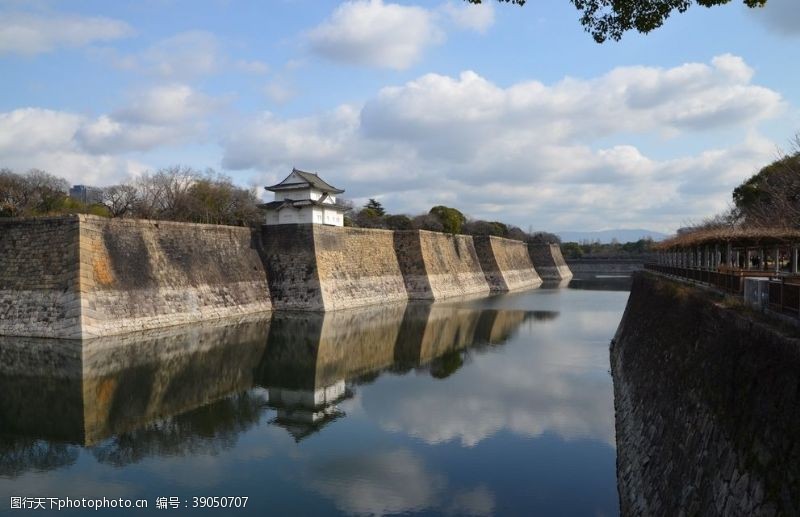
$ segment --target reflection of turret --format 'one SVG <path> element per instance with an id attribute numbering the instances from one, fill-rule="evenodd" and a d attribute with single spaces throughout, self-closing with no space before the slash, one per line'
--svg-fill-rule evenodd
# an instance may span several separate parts
<path id="1" fill-rule="evenodd" d="M 42 438 L 91 445 L 113 435 L 129 433 L 128 446 L 135 447 L 129 440 L 138 428 L 177 426 L 180 419 L 171 416 L 185 413 L 251 387 L 253 383 L 253 372 L 260 359 L 267 341 L 268 320 L 252 320 L 245 323 L 222 326 L 211 324 L 180 327 L 81 342 L 30 338 L 0 338 L 0 389 L 4 395 L 0 400 L 0 434 L 27 438 L 16 439 L 20 447 L 30 438 Z"/>
<path id="2" fill-rule="evenodd" d="M 260 367 L 257 382 L 269 389 L 269 405 L 277 410 L 277 418 L 272 422 L 285 428 L 299 441 L 345 414 L 336 405 L 349 395 L 353 385 L 373 380 L 379 372 L 388 368 L 398 372 L 430 364 L 431 375 L 441 378 L 451 375 L 463 365 L 463 352 L 471 347 L 497 345 L 506 342 L 516 329 L 534 313 L 516 310 L 483 310 L 451 304 L 415 302 L 407 304 L 382 306 L 372 308 L 322 313 L 294 312 L 277 312 L 273 317 L 267 349 Z"/>
<path id="3" fill-rule="evenodd" d="M 319 313 L 283 312 L 275 313 L 271 327 L 269 341 L 259 372 L 258 382 L 269 389 L 269 404 L 278 410 L 274 423 L 284 427 L 299 441 L 344 413 L 334 405 L 349 395 L 345 381 L 390 367 L 394 360 L 394 350 L 405 309 L 403 304 L 362 309 Z"/>

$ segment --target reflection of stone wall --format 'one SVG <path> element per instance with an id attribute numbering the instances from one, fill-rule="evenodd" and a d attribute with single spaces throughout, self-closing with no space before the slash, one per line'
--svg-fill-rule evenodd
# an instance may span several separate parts
<path id="1" fill-rule="evenodd" d="M 559 281 L 571 278 L 573 275 L 563 257 L 560 248 L 558 244 L 539 244 L 529 243 L 528 246 L 529 253 L 535 269 L 543 281 Z"/>
<path id="2" fill-rule="evenodd" d="M 74 336 L 80 334 L 80 302 L 77 292 L 79 264 L 78 253 L 78 216 L 68 217 L 6 220 L 0 219 L 0 335 L 35 336 Z"/>
<path id="3" fill-rule="evenodd" d="M 343 379 L 349 379 L 364 374 L 378 371 L 391 365 L 394 359 L 394 350 L 405 309 L 405 304 L 390 304 L 365 308 L 322 313 L 278 312 L 273 317 L 269 342 L 259 375 L 259 383 L 269 387 L 294 389 L 315 390 L 329 386 Z"/>
<path id="4" fill-rule="evenodd" d="M 244 321 L 230 321 L 225 325 L 206 323 L 84 341 L 63 341 L 32 338 L 0 338 L 0 358 L 3 366 L 0 372 L 0 386 L 4 395 L 0 400 L 0 433 L 56 438 L 74 442 L 94 443 L 108 436 L 140 427 L 154 420 L 188 411 L 253 386 L 253 376 L 266 346 L 269 320 L 250 318 Z"/>
<path id="5" fill-rule="evenodd" d="M 796 515 L 800 509 L 800 394 L 800 342 L 795 331 L 783 334 L 777 329 L 752 320 L 751 316 L 719 305 L 708 293 L 648 274 L 636 273 L 626 311 L 610 351 L 615 393 L 618 483 L 622 515 Z"/>
<path id="6" fill-rule="evenodd" d="M 474 236 L 473 238 L 478 257 L 488 283 L 492 292 L 501 292 L 535 287 L 543 283 L 533 266 L 527 249 L 527 245 L 523 242 L 494 236 Z"/>
<path id="7" fill-rule="evenodd" d="M 489 294 L 489 287 L 479 261 L 472 237 L 464 235 L 455 235 L 419 230 L 395 232 L 394 241 L 395 248 L 410 299 L 440 299 L 471 294 Z"/>

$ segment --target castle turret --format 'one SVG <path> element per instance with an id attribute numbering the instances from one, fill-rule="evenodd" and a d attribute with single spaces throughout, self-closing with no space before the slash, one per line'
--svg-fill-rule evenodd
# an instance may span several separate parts
<path id="1" fill-rule="evenodd" d="M 345 207 L 336 201 L 336 195 L 344 192 L 321 179 L 317 174 L 294 169 L 292 173 L 279 183 L 264 188 L 275 193 L 275 200 L 259 206 L 266 211 L 265 225 L 308 223 L 323 224 L 335 226 L 343 226 Z"/>

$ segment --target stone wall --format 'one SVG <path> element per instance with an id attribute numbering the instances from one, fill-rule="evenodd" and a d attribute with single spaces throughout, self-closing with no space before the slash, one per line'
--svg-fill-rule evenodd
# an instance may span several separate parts
<path id="1" fill-rule="evenodd" d="M 541 279 L 535 269 L 529 255 L 526 244 L 520 241 L 493 236 L 474 236 L 473 239 L 477 254 L 486 279 L 492 292 L 503 292 L 536 287 L 542 283 Z"/>
<path id="2" fill-rule="evenodd" d="M 488 294 L 490 290 L 479 261 L 472 237 L 464 235 L 455 235 L 419 230 L 395 232 L 394 238 L 395 250 L 403 275 L 409 299 L 440 299 L 457 296 Z"/>
<path id="3" fill-rule="evenodd" d="M 566 262 L 570 270 L 576 278 L 590 278 L 599 275 L 629 275 L 636 271 L 644 269 L 645 259 L 607 258 L 585 259 L 567 259 Z"/>
<path id="4" fill-rule="evenodd" d="M 432 300 L 533 287 L 540 282 L 522 243 L 494 237 L 479 238 L 477 247 L 472 237 L 425 231 L 392 231 L 303 224 L 265 226 L 257 232 L 247 228 L 145 220 L 111 219 L 82 215 L 0 222 L 0 335 L 71 338 L 88 338 L 279 309 L 325 311 L 417 299 Z"/>
<path id="5" fill-rule="evenodd" d="M 388 230 L 354 228 L 314 225 L 314 241 L 317 266 L 325 309 L 332 310 L 377 304 L 406 301 L 408 297 L 397 257 L 393 249 L 393 232 Z"/>
<path id="6" fill-rule="evenodd" d="M 562 256 L 560 248 L 558 244 L 540 244 L 528 243 L 528 250 L 535 269 L 543 281 L 560 281 L 572 278 L 572 272 Z"/>
<path id="7" fill-rule="evenodd" d="M 266 311 L 271 309 L 266 273 L 250 228 L 140 220 L 110 219 L 80 215 L 81 280 L 80 285 L 84 337 L 98 336 Z"/>
<path id="8" fill-rule="evenodd" d="M 79 220 L 76 215 L 71 217 L 0 220 L 0 335 L 59 337 L 77 337 L 80 333 L 80 300 L 78 295 L 79 257 L 78 239 L 79 231 Z"/>
<path id="9" fill-rule="evenodd" d="M 271 310 L 265 271 L 250 229 L 224 226 L 105 218 L 80 215 L 55 218 L 19 219 L 0 222 L 0 335 L 66 338 L 87 338 Z"/>
<path id="10" fill-rule="evenodd" d="M 404 301 L 408 299 L 398 260 L 393 251 L 393 232 L 385 230 L 351 228 L 306 224 L 263 226 L 262 231 L 262 253 L 267 270 L 271 295 L 275 309 L 307 310 L 332 310 L 369 305 L 378 303 Z"/>
<path id="11" fill-rule="evenodd" d="M 262 226 L 261 237 L 261 253 L 266 269 L 273 309 L 306 310 L 324 310 L 324 303 L 317 265 L 314 232 L 314 226 L 310 224 L 289 224 L 281 225 Z"/>
<path id="12" fill-rule="evenodd" d="M 635 273 L 629 302 L 610 351 L 615 394 L 618 485 L 622 515 L 797 515 L 800 509 L 800 342 L 796 328 L 784 328 L 757 318 L 738 306 L 726 307 L 723 300 L 713 294 L 647 273 Z"/>

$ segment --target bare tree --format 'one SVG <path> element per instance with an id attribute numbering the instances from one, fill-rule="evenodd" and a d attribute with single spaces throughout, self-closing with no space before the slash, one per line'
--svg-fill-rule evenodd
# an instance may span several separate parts
<path id="1" fill-rule="evenodd" d="M 136 187 L 132 185 L 124 184 L 122 185 L 116 185 L 103 189 L 102 194 L 102 202 L 108 208 L 109 212 L 112 217 L 123 217 L 127 215 L 132 215 L 138 200 L 138 193 Z"/>

